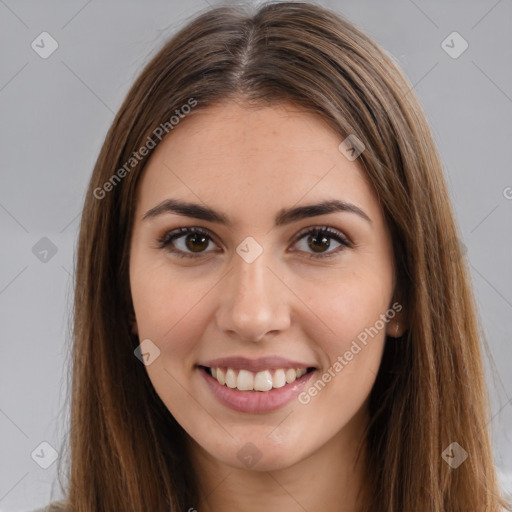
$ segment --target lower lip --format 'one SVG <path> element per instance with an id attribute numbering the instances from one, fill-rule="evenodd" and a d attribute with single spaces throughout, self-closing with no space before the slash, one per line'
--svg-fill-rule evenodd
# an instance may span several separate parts
<path id="1" fill-rule="evenodd" d="M 198 370 L 205 380 L 210 389 L 220 402 L 226 406 L 238 412 L 253 413 L 262 413 L 274 411 L 282 407 L 290 402 L 299 395 L 304 388 L 306 384 L 316 372 L 315 370 L 305 374 L 295 381 L 280 388 L 274 388 L 266 392 L 254 391 L 242 391 L 222 385 L 214 378 L 202 367 L 197 367 Z"/>

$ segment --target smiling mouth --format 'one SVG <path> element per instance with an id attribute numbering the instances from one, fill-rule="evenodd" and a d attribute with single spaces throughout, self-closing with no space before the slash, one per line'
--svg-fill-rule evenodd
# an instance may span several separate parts
<path id="1" fill-rule="evenodd" d="M 241 391 L 246 391 L 267 392 L 273 389 L 279 389 L 300 379 L 305 375 L 310 373 L 316 369 L 314 367 L 304 368 L 274 368 L 256 372 L 243 369 L 237 369 L 222 367 L 214 367 L 200 366 L 200 368 L 217 381 L 220 385 Z"/>

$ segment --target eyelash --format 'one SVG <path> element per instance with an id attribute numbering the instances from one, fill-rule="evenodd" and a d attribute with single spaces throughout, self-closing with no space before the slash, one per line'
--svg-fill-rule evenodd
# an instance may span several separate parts
<path id="1" fill-rule="evenodd" d="M 207 236 L 212 242 L 213 240 L 209 232 L 203 229 L 195 227 L 183 227 L 168 232 L 158 239 L 158 249 L 165 249 L 176 256 L 182 258 L 201 258 L 206 252 L 193 254 L 187 253 L 172 247 L 172 242 L 189 234 L 197 234 Z M 294 245 L 307 235 L 313 234 L 327 234 L 329 238 L 335 239 L 341 245 L 333 251 L 325 253 L 312 254 L 307 258 L 318 259 L 331 258 L 344 251 L 345 248 L 352 248 L 353 244 L 336 229 L 325 226 L 315 226 L 306 229 L 298 233 L 293 241 Z"/>

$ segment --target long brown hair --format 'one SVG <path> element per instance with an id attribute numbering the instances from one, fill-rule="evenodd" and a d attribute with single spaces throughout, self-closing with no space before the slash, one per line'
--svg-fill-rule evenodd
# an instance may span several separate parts
<path id="1" fill-rule="evenodd" d="M 400 340 L 387 339 L 382 363 L 370 399 L 370 422 L 366 435 L 368 450 L 363 509 L 369 512 L 496 512 L 505 504 L 498 488 L 488 430 L 489 407 L 481 356 L 482 335 L 466 262 L 458 243 L 459 230 L 455 223 L 441 164 L 428 124 L 411 86 L 391 57 L 359 29 L 336 13 L 309 3 L 268 3 L 252 13 L 241 7 L 210 8 L 189 22 L 153 57 L 131 88 L 108 133 L 95 166 L 83 207 L 76 266 L 68 502 L 73 512 L 128 512 L 186 510 L 198 502 L 199 487 L 185 448 L 186 435 L 155 392 L 143 365 L 133 354 L 140 341 L 131 333 L 130 320 L 132 312 L 128 268 L 137 183 L 153 148 L 142 157 L 140 148 L 158 145 L 161 135 L 178 128 L 170 120 L 182 106 L 196 102 L 189 115 L 218 101 L 232 99 L 259 106 L 289 102 L 326 120 L 342 139 L 353 133 L 366 147 L 359 157 L 379 199 L 392 235 L 401 302 L 407 314 L 407 330 Z M 442 457 L 443 451 L 455 441 L 468 453 L 468 459 L 455 470 Z"/>

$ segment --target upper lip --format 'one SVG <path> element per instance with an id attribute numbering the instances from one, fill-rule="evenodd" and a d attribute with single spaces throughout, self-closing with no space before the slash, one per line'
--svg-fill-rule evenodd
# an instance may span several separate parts
<path id="1" fill-rule="evenodd" d="M 250 371 L 257 372 L 273 368 L 307 368 L 314 367 L 314 365 L 302 362 L 290 360 L 288 359 L 276 356 L 269 356 L 256 359 L 251 359 L 241 356 L 221 358 L 198 364 L 199 366 L 216 367 L 223 367 L 235 369 L 242 369 Z"/>

